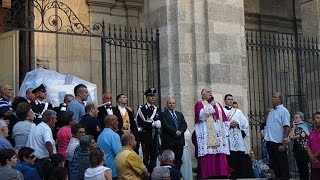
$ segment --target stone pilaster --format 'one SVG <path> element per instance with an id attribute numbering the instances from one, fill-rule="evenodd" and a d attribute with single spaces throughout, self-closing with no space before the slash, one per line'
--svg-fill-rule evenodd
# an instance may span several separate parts
<path id="1" fill-rule="evenodd" d="M 320 37 L 320 0 L 311 0 L 313 1 L 305 0 L 301 0 L 300 2 L 301 10 L 302 26 L 302 30 L 303 34 L 312 37 Z"/>
<path id="2" fill-rule="evenodd" d="M 162 101 L 164 106 L 167 98 L 172 95 L 177 101 L 177 109 L 183 112 L 189 125 L 189 129 L 193 132 L 194 107 L 195 103 L 201 98 L 200 93 L 204 87 L 211 87 L 216 100 L 223 104 L 223 98 L 225 94 L 230 93 L 234 95 L 234 99 L 239 102 L 241 109 L 247 112 L 247 80 L 247 65 L 245 49 L 244 14 L 243 0 L 185 0 L 181 1 L 171 0 L 145 0 L 145 11 L 147 26 L 153 27 L 158 27 L 160 31 L 160 60 Z"/>

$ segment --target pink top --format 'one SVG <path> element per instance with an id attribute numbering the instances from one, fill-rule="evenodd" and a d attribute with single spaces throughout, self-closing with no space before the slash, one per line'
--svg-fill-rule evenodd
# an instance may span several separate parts
<path id="1" fill-rule="evenodd" d="M 309 138 L 307 142 L 307 145 L 311 150 L 313 154 L 320 150 L 320 130 L 313 130 L 310 134 Z M 320 162 L 319 163 L 312 163 L 312 168 L 320 168 Z M 320 161 L 320 157 L 319 156 L 317 157 L 319 161 Z"/>
<path id="2" fill-rule="evenodd" d="M 57 141 L 58 153 L 62 154 L 66 160 L 66 152 L 71 136 L 72 138 L 71 128 L 67 126 L 62 126 L 64 127 L 60 128 L 57 134 Z"/>

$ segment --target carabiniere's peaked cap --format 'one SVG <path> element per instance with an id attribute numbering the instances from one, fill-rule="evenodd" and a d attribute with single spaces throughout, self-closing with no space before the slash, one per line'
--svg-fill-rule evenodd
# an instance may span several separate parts
<path id="1" fill-rule="evenodd" d="M 32 92 L 33 93 L 40 92 L 38 91 L 46 92 L 46 86 L 43 84 L 41 84 L 41 85 L 34 89 Z"/>
<path id="2" fill-rule="evenodd" d="M 145 91 L 144 95 L 147 96 L 155 96 L 156 90 L 155 88 L 149 88 L 149 89 Z"/>

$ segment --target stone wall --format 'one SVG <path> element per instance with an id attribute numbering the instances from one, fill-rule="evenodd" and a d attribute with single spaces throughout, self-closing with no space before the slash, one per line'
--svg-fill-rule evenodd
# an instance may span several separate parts
<path id="1" fill-rule="evenodd" d="M 315 37 L 320 38 L 320 1 L 318 0 L 309 1 L 307 0 L 301 0 L 300 4 L 302 13 L 302 22 L 303 34 L 305 34 L 309 36 L 310 37 Z"/>
<path id="2" fill-rule="evenodd" d="M 243 1 L 206 1 L 200 0 L 190 1 L 178 1 L 150 0 L 146 2 L 146 19 L 149 27 L 159 27 L 160 31 L 161 79 L 161 89 L 163 106 L 166 101 L 167 97 L 172 96 L 177 99 L 177 108 L 184 113 L 189 125 L 190 129 L 193 130 L 194 106 L 197 101 L 201 98 L 200 93 L 203 88 L 208 87 L 213 88 L 213 93 L 217 101 L 223 104 L 223 98 L 225 94 L 230 93 L 234 95 L 234 99 L 239 102 L 243 110 L 247 112 L 247 65 L 245 55 Z"/>
<path id="3" fill-rule="evenodd" d="M 91 68 L 90 47 L 91 45 L 90 38 L 70 35 L 61 35 L 46 33 L 42 33 L 34 32 L 34 57 L 31 57 L 34 61 L 33 67 L 40 66 L 63 73 L 70 74 L 77 76 L 86 80 L 91 81 L 94 79 Z M 44 22 L 49 29 L 49 30 L 56 31 L 61 26 L 69 26 L 70 24 L 69 19 L 64 11 L 56 8 L 52 8 L 45 13 Z M 88 8 L 85 0 L 64 0 L 60 2 L 62 2 L 68 6 L 75 14 L 84 25 L 88 25 L 90 21 L 89 16 Z M 34 24 L 35 28 L 39 26 L 41 20 L 39 12 L 35 10 L 37 18 Z M 50 26 L 53 20 L 56 20 L 57 24 L 56 26 Z M 62 28 L 61 32 L 65 32 L 68 28 Z M 77 29 L 76 28 L 73 23 L 73 28 Z"/>
<path id="4" fill-rule="evenodd" d="M 185 116 L 190 132 L 193 132 L 194 126 L 194 106 L 197 101 L 201 99 L 200 93 L 203 88 L 208 87 L 212 88 L 215 99 L 223 105 L 223 99 L 225 94 L 230 93 L 234 95 L 234 100 L 239 102 L 240 107 L 246 115 L 248 108 L 247 93 L 248 89 L 247 68 L 244 33 L 244 8 L 242 0 L 225 0 L 221 1 L 211 0 L 186 0 L 182 1 L 170 0 L 145 0 L 145 14 L 148 27 L 158 27 L 160 31 L 160 62 L 162 105 L 164 106 L 167 98 L 172 95 L 177 101 L 177 110 L 182 112 Z"/>
<path id="5" fill-rule="evenodd" d="M 297 24 L 298 32 L 301 32 L 301 13 L 300 9 L 299 0 L 295 1 L 295 5 L 293 5 L 294 1 L 292 0 L 270 0 L 266 1 L 262 0 L 244 0 L 245 12 L 245 28 L 251 30 L 256 30 L 277 32 L 286 33 L 295 33 L 295 26 L 294 13 L 297 19 L 296 22 Z"/>

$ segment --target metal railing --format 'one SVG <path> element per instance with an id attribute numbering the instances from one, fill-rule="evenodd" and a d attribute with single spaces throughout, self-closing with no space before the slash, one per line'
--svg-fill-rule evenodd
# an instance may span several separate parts
<path id="1" fill-rule="evenodd" d="M 110 92 L 116 95 L 120 93 L 128 93 L 129 105 L 136 109 L 140 104 L 144 103 L 144 91 L 150 87 L 155 87 L 158 91 L 158 104 L 161 105 L 161 95 L 159 85 L 160 85 L 159 46 L 159 31 L 156 29 L 149 29 L 137 27 L 130 27 L 111 24 L 105 25 L 104 21 L 95 23 L 88 25 L 84 24 L 68 5 L 62 1 L 56 0 L 16 0 L 9 6 L 1 9 L 0 30 L 21 30 L 21 39 L 29 39 L 24 43 L 20 43 L 21 54 L 20 64 L 26 64 L 24 59 L 30 59 L 31 50 L 33 33 L 50 33 L 58 35 L 88 37 L 101 39 L 101 58 L 102 62 L 101 71 L 102 81 L 101 83 L 103 92 Z M 22 78 L 27 71 L 31 70 L 30 61 L 27 67 L 23 65 L 23 70 L 20 74 Z"/>
<path id="2" fill-rule="evenodd" d="M 251 127 L 251 144 L 257 155 L 262 156 L 261 139 L 259 134 L 260 126 L 265 120 L 264 113 L 267 109 L 272 107 L 271 99 L 273 91 L 277 91 L 283 93 L 284 97 L 284 105 L 292 115 L 296 112 L 300 111 L 304 113 L 306 121 L 312 126 L 312 114 L 320 110 L 320 94 L 319 90 L 320 84 L 320 56 L 319 39 L 295 34 L 287 34 L 270 32 L 252 31 L 246 31 L 246 43 L 248 67 L 249 89 L 248 95 L 249 99 L 249 113 L 248 115 Z M 290 160 L 289 159 L 291 171 L 295 170 L 294 160 L 290 146 L 289 150 Z"/>

